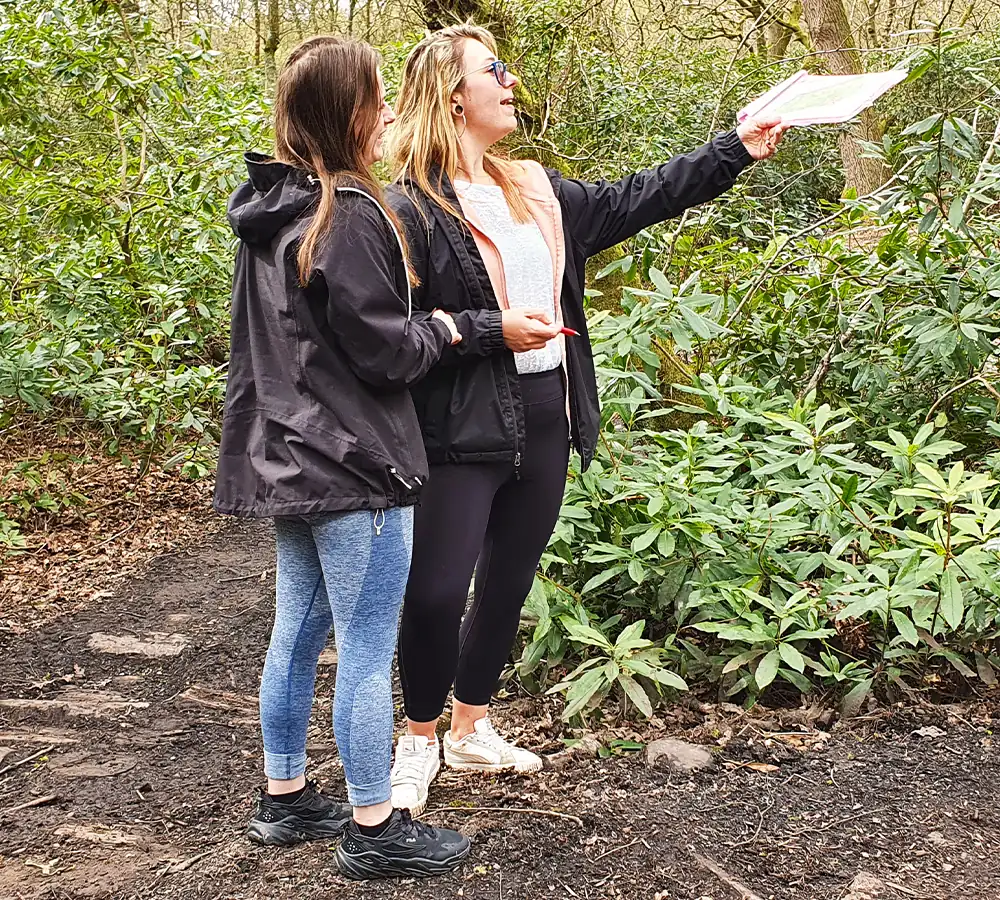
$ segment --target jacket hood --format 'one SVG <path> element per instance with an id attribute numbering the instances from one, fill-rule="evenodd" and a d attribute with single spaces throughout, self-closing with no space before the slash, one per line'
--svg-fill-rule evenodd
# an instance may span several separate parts
<path id="1" fill-rule="evenodd" d="M 245 155 L 249 178 L 230 197 L 227 214 L 231 226 L 239 238 L 251 245 L 269 245 L 280 230 L 308 210 L 318 200 L 319 186 L 311 182 L 307 173 L 259 153 L 250 152 Z"/>

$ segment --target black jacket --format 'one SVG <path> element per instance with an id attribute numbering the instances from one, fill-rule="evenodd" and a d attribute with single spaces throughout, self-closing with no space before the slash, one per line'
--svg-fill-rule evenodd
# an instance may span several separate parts
<path id="1" fill-rule="evenodd" d="M 513 461 L 517 466 L 525 443 L 524 420 L 514 354 L 504 346 L 500 310 L 484 263 L 470 231 L 426 198 L 411 183 L 408 192 L 398 185 L 389 187 L 387 198 L 406 227 L 411 257 L 422 285 L 414 292 L 414 303 L 424 310 L 443 309 L 453 314 L 463 341 L 446 349 L 440 364 L 412 389 L 430 463 Z M 595 372 L 583 304 L 587 259 L 652 225 L 712 199 L 729 189 L 739 175 L 753 160 L 735 131 L 724 134 L 697 150 L 615 182 L 590 183 L 562 177 L 558 171 L 546 170 L 561 208 L 566 257 L 561 296 L 564 324 L 581 335 L 565 340 L 572 442 L 581 456 L 584 470 L 593 458 L 600 427 L 600 414 Z M 445 196 L 460 210 L 452 185 L 444 178 Z M 407 194 L 418 194 L 422 213 Z"/>
<path id="2" fill-rule="evenodd" d="M 247 153 L 249 180 L 234 192 L 229 203 L 229 221 L 241 241 L 237 252 L 232 300 L 231 351 L 214 504 L 221 513 L 260 517 L 410 505 L 427 473 L 426 458 L 408 386 L 431 368 L 451 339 L 447 326 L 419 310 L 409 311 L 407 279 L 399 245 L 385 213 L 372 197 L 356 189 L 338 190 L 332 231 L 315 255 L 313 276 L 305 290 L 298 282 L 296 252 L 319 196 L 319 187 L 303 171 Z"/>

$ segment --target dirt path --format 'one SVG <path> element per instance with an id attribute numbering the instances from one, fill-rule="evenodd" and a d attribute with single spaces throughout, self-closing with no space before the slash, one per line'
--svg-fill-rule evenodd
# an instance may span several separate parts
<path id="1" fill-rule="evenodd" d="M 1000 772 L 997 703 L 887 716 L 831 733 L 721 710 L 679 708 L 667 716 L 658 736 L 670 733 L 714 746 L 716 765 L 690 776 L 648 768 L 642 753 L 576 760 L 533 777 L 461 778 L 444 772 L 432 794 L 433 820 L 473 835 L 473 854 L 458 874 L 435 881 L 356 885 L 337 875 L 328 848 L 315 844 L 288 851 L 260 850 L 241 838 L 259 772 L 255 693 L 268 634 L 274 559 L 266 525 L 229 527 L 193 552 L 159 558 L 145 577 L 129 582 L 119 593 L 27 635 L 2 638 L 0 649 L 0 898 L 427 898 L 490 900 L 593 898 L 704 900 L 955 898 L 1000 899 Z M 314 774 L 336 791 L 341 774 L 328 723 L 334 660 L 323 662 L 310 750 Z M 525 700 L 500 705 L 496 716 L 548 754 L 561 748 L 560 729 L 545 706 Z M 479 811 L 470 807 L 505 807 L 505 812 Z"/>

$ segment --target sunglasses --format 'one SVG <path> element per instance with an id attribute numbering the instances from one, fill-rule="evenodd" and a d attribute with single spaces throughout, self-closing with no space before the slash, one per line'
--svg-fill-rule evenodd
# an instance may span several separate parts
<path id="1" fill-rule="evenodd" d="M 491 71 L 496 79 L 497 83 L 502 87 L 508 87 L 507 75 L 511 67 L 506 63 L 500 60 L 496 60 L 491 63 L 463 74 L 463 78 L 470 74 L 482 71 Z"/>

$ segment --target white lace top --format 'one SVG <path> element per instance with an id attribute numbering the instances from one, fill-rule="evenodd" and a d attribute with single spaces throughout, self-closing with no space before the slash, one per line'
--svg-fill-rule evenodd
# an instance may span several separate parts
<path id="1" fill-rule="evenodd" d="M 547 312 L 551 321 L 555 319 L 552 261 L 548 247 L 535 221 L 520 223 L 513 219 L 502 190 L 499 186 L 474 184 L 456 180 L 453 187 L 466 203 L 471 203 L 480 221 L 483 231 L 496 246 L 501 256 L 509 306 L 513 309 L 541 309 Z M 559 340 L 553 339 L 542 349 L 515 353 L 516 370 L 521 374 L 539 373 L 558 368 L 562 362 Z"/>

